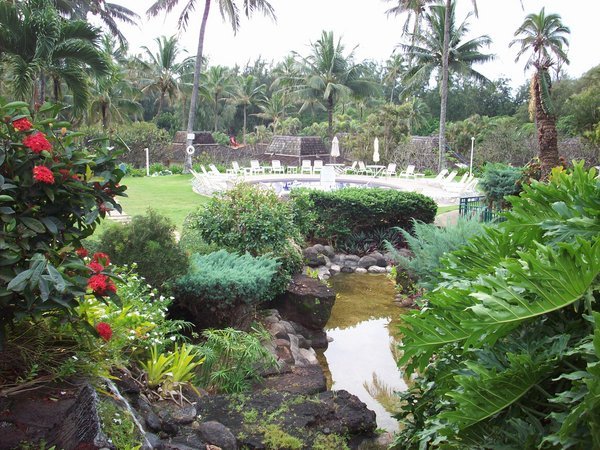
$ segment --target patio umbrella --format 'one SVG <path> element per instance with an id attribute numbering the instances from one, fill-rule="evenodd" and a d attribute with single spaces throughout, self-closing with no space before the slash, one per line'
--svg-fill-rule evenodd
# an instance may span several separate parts
<path id="1" fill-rule="evenodd" d="M 332 139 L 331 155 L 334 159 L 340 156 L 339 145 L 339 141 L 337 137 L 338 136 L 334 136 L 333 141 Z"/>
<path id="2" fill-rule="evenodd" d="M 379 141 L 377 137 L 374 140 L 374 146 L 373 161 L 377 163 L 380 159 L 379 150 Z"/>

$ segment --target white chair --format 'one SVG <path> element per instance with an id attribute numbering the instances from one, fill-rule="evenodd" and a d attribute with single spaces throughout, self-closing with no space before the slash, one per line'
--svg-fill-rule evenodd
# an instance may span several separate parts
<path id="1" fill-rule="evenodd" d="M 406 169 L 406 170 L 400 172 L 399 176 L 405 178 L 414 177 L 415 166 L 413 165 L 408 165 Z"/>
<path id="2" fill-rule="evenodd" d="M 453 170 L 443 181 L 444 184 L 448 184 L 452 183 L 457 174 L 457 170 Z"/>
<path id="3" fill-rule="evenodd" d="M 312 174 L 312 165 L 311 160 L 302 160 L 301 171 L 300 173 L 303 174 L 305 173 Z"/>
<path id="4" fill-rule="evenodd" d="M 323 161 L 321 160 L 315 160 L 313 166 L 313 172 L 314 174 L 321 173 L 321 172 L 323 168 Z"/>
<path id="5" fill-rule="evenodd" d="M 465 172 L 458 182 L 461 186 L 467 183 L 466 182 L 466 181 L 469 175 L 468 172 Z"/>
<path id="6" fill-rule="evenodd" d="M 260 166 L 260 164 L 258 160 L 251 160 L 250 163 L 250 173 L 251 175 L 260 174 L 264 174 L 264 168 Z"/>
<path id="7" fill-rule="evenodd" d="M 284 167 L 282 166 L 280 161 L 278 160 L 272 160 L 271 162 L 272 166 L 271 167 L 271 171 L 274 175 L 275 173 L 284 174 L 285 172 Z"/>
<path id="8" fill-rule="evenodd" d="M 209 174 L 204 165 L 202 165 L 200 166 L 202 171 L 205 176 L 209 176 Z"/>
<path id="9" fill-rule="evenodd" d="M 368 174 L 372 174 L 372 171 L 366 167 L 363 161 L 359 161 L 358 163 L 358 167 L 355 171 L 356 173 L 360 175 L 361 174 L 367 175 Z"/>
<path id="10" fill-rule="evenodd" d="M 435 182 L 442 182 L 444 178 L 448 173 L 448 169 L 442 169 L 438 174 L 433 180 Z"/>
<path id="11" fill-rule="evenodd" d="M 358 162 L 357 161 L 353 161 L 352 165 L 349 167 L 344 167 L 343 169 L 344 173 L 355 172 L 357 167 Z"/>
<path id="12" fill-rule="evenodd" d="M 210 174 L 214 176 L 221 177 L 225 174 L 222 174 L 214 164 L 209 164 Z"/>
<path id="13" fill-rule="evenodd" d="M 396 167 L 397 167 L 396 163 L 390 163 L 384 171 L 384 175 L 387 177 L 390 177 L 397 176 Z"/>
<path id="14" fill-rule="evenodd" d="M 236 161 L 232 161 L 232 169 L 227 169 L 226 172 L 228 174 L 235 175 L 239 175 L 243 173 L 243 171 L 240 167 L 238 162 Z"/>

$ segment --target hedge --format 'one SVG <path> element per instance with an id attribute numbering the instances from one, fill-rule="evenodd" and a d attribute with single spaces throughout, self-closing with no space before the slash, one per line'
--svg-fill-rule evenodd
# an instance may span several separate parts
<path id="1" fill-rule="evenodd" d="M 368 233 L 380 229 L 399 227 L 407 230 L 411 229 L 413 220 L 429 223 L 433 222 L 438 207 L 432 198 L 416 193 L 380 189 L 348 188 L 327 192 L 302 188 L 293 190 L 290 195 L 294 212 L 294 220 L 308 239 L 323 239 L 333 243 L 341 239 L 345 239 L 353 233 L 362 232 Z"/>

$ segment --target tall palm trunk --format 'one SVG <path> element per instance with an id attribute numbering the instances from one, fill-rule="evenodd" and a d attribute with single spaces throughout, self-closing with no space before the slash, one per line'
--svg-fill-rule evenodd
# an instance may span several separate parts
<path id="1" fill-rule="evenodd" d="M 217 94 L 215 94 L 214 99 L 215 108 L 214 111 L 214 132 L 217 132 L 218 130 L 218 98 Z"/>
<path id="2" fill-rule="evenodd" d="M 334 95 L 330 94 L 327 100 L 328 125 L 328 130 L 329 140 L 331 141 L 333 138 L 333 109 L 334 105 L 333 96 Z"/>
<path id="3" fill-rule="evenodd" d="M 204 35 L 205 37 L 206 26 L 211 4 L 211 0 L 205 0 L 205 7 L 202 19 L 199 36 L 194 75 L 193 86 L 190 103 L 190 108 L 188 117 L 187 130 L 188 135 L 193 132 L 196 116 L 196 112 L 199 89 L 200 75 L 203 55 Z M 192 167 L 192 157 L 186 153 L 184 165 L 184 173 L 189 173 Z M 193 140 L 187 138 L 187 146 L 192 144 Z"/>
<path id="4" fill-rule="evenodd" d="M 444 37 L 442 61 L 442 81 L 440 89 L 441 102 L 440 105 L 440 116 L 439 141 L 438 170 L 442 170 L 445 166 L 445 153 L 446 141 L 445 137 L 446 127 L 447 108 L 448 86 L 449 71 L 448 67 L 449 53 L 450 27 L 450 22 L 451 0 L 446 0 L 444 31 Z"/>
<path id="5" fill-rule="evenodd" d="M 157 117 L 161 114 L 163 108 L 164 102 L 165 93 L 161 91 L 159 98 L 159 101 L 156 115 L 154 116 Z"/>
<path id="6" fill-rule="evenodd" d="M 104 130 L 106 130 L 108 126 L 108 105 L 106 102 L 102 102 L 101 107 L 102 125 Z"/>
<path id="7" fill-rule="evenodd" d="M 246 144 L 246 140 L 247 122 L 247 106 L 245 103 L 243 106 L 243 144 Z"/>
<path id="8" fill-rule="evenodd" d="M 40 85 L 38 102 L 42 105 L 45 101 L 46 93 L 46 79 L 43 69 L 41 72 L 40 70 L 39 83 Z"/>
<path id="9" fill-rule="evenodd" d="M 533 84 L 535 111 L 535 117 L 537 129 L 537 136 L 539 149 L 538 154 L 541 165 L 541 174 L 544 179 L 548 177 L 552 169 L 558 165 L 559 159 L 557 141 L 556 118 L 555 116 L 545 111 L 542 104 L 542 95 L 540 83 L 540 76 L 544 76 L 538 70 L 533 79 Z"/>

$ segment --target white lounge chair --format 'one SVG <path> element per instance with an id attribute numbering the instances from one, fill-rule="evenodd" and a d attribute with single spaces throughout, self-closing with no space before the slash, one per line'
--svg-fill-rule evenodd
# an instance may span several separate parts
<path id="1" fill-rule="evenodd" d="M 280 160 L 272 160 L 271 163 L 271 172 L 274 174 L 278 173 L 279 174 L 283 174 L 285 173 L 285 169 L 284 168 L 281 164 Z"/>
<path id="2" fill-rule="evenodd" d="M 468 172 L 465 172 L 462 176 L 458 182 L 461 186 L 467 183 L 466 182 L 466 181 L 469 175 Z"/>
<path id="3" fill-rule="evenodd" d="M 235 175 L 239 175 L 243 174 L 244 171 L 240 167 L 238 162 L 236 161 L 232 161 L 232 167 L 231 169 L 227 169 L 226 172 L 228 174 Z"/>
<path id="4" fill-rule="evenodd" d="M 311 160 L 302 160 L 301 171 L 300 173 L 303 174 L 305 173 L 312 174 L 313 168 L 312 170 L 312 165 Z"/>
<path id="5" fill-rule="evenodd" d="M 448 173 L 448 169 L 442 169 L 438 174 L 433 180 L 435 182 L 442 182 L 444 178 Z"/>
<path id="6" fill-rule="evenodd" d="M 406 170 L 400 172 L 399 176 L 402 177 L 407 178 L 416 176 L 415 175 L 415 166 L 413 165 L 408 165 L 406 169 Z"/>
<path id="7" fill-rule="evenodd" d="M 250 163 L 250 175 L 260 174 L 264 174 L 264 168 L 260 166 L 260 164 L 258 160 L 251 160 Z"/>
<path id="8" fill-rule="evenodd" d="M 383 173 L 386 177 L 390 177 L 397 176 L 397 174 L 396 170 L 397 164 L 395 163 L 389 163 L 386 169 L 384 169 Z"/>
<path id="9" fill-rule="evenodd" d="M 357 169 L 354 171 L 358 174 L 362 174 L 367 175 L 372 174 L 372 171 L 366 167 L 364 162 L 363 161 L 359 161 L 358 164 L 358 169 Z"/>
<path id="10" fill-rule="evenodd" d="M 358 162 L 357 161 L 353 161 L 352 165 L 349 167 L 344 167 L 343 169 L 344 173 L 355 172 L 357 167 Z"/>
<path id="11" fill-rule="evenodd" d="M 443 180 L 443 184 L 447 184 L 452 183 L 458 172 L 455 170 L 454 170 Z"/>
<path id="12" fill-rule="evenodd" d="M 313 172 L 314 174 L 321 173 L 321 172 L 323 168 L 323 161 L 321 160 L 315 160 L 313 164 Z"/>
<path id="13" fill-rule="evenodd" d="M 209 164 L 210 174 L 217 177 L 222 177 L 226 175 L 222 173 L 218 170 L 218 169 L 214 164 Z"/>

